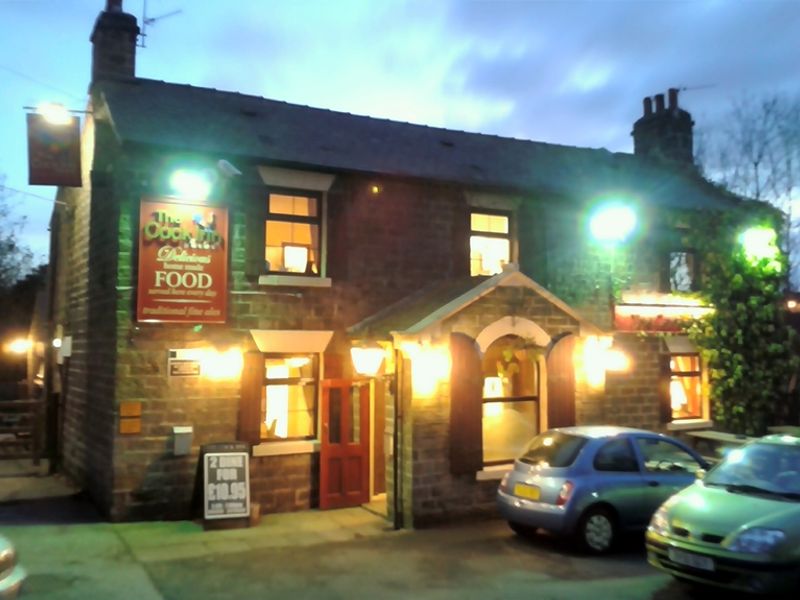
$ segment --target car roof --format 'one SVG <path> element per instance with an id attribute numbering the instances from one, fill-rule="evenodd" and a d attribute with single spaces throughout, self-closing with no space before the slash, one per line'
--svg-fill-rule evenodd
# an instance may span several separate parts
<path id="1" fill-rule="evenodd" d="M 778 445 L 795 446 L 800 446 L 800 437 L 786 434 L 770 434 L 754 440 L 755 443 L 766 443 Z"/>
<path id="2" fill-rule="evenodd" d="M 583 426 L 575 426 L 556 428 L 552 430 L 573 435 L 595 439 L 611 437 L 622 435 L 640 434 L 652 436 L 656 436 L 661 435 L 654 432 L 646 430 L 619 426 L 595 425 L 587 425 Z"/>

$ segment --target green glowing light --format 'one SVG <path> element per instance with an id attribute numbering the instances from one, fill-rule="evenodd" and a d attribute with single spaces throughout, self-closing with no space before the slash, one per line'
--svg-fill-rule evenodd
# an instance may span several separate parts
<path id="1" fill-rule="evenodd" d="M 174 172 L 170 179 L 170 185 L 177 195 L 184 198 L 203 200 L 207 198 L 211 190 L 211 183 L 208 178 L 201 173 L 185 169 L 181 169 Z"/>
<path id="2" fill-rule="evenodd" d="M 628 206 L 621 204 L 609 204 L 600 207 L 592 216 L 590 222 L 590 230 L 593 237 L 599 241 L 609 243 L 616 243 L 624 241 L 633 231 L 636 226 L 637 219 L 634 211 Z"/>
<path id="3" fill-rule="evenodd" d="M 777 245 L 777 235 L 774 229 L 767 227 L 752 227 L 743 232 L 739 237 L 739 241 L 742 245 L 747 260 L 752 264 L 757 264 L 764 260 L 768 261 L 767 266 L 776 270 L 780 270 L 780 250 Z"/>

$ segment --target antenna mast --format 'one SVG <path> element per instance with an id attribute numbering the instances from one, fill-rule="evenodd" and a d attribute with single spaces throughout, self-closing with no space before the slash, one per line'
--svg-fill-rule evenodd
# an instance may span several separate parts
<path id="1" fill-rule="evenodd" d="M 174 10 L 156 17 L 147 17 L 147 0 L 143 0 L 142 20 L 142 24 L 137 45 L 142 48 L 146 48 L 146 39 L 147 35 L 146 30 L 148 25 L 153 25 L 158 21 L 165 18 L 176 15 L 183 12 L 181 9 Z"/>

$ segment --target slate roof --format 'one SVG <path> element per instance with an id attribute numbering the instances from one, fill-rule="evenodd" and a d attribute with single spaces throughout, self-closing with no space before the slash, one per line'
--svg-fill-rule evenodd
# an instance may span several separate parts
<path id="1" fill-rule="evenodd" d="M 360 338 L 389 339 L 392 333 L 407 334 L 419 334 L 463 309 L 500 286 L 524 287 L 532 290 L 564 312 L 577 320 L 583 329 L 596 333 L 602 332 L 599 328 L 582 317 L 572 308 L 539 284 L 521 272 L 516 264 L 508 264 L 501 273 L 491 276 L 453 278 L 434 282 L 390 305 L 375 314 L 348 328 L 347 332 L 350 337 L 356 339 Z"/>
<path id="2" fill-rule="evenodd" d="M 355 115 L 211 89 L 138 78 L 95 82 L 92 91 L 105 101 L 116 134 L 122 142 L 157 146 L 177 150 L 195 151 L 280 166 L 301 166 L 329 172 L 348 172 L 416 178 L 454 183 L 481 189 L 588 199 L 604 193 L 617 193 L 661 205 L 683 208 L 726 208 L 739 201 L 694 174 L 653 164 L 633 155 L 452 130 Z"/>

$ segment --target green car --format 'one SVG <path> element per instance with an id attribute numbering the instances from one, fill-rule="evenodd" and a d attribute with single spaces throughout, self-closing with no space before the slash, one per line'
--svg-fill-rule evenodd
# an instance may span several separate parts
<path id="1" fill-rule="evenodd" d="M 754 593 L 783 593 L 797 590 L 800 585 L 800 438 L 786 435 L 768 435 L 728 452 L 723 460 L 691 485 L 669 498 L 653 515 L 646 534 L 646 543 L 649 563 L 681 580 Z"/>

